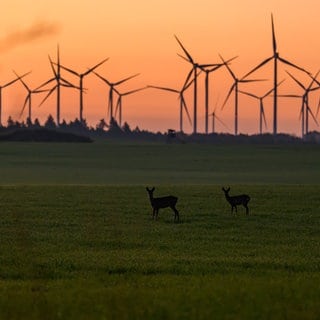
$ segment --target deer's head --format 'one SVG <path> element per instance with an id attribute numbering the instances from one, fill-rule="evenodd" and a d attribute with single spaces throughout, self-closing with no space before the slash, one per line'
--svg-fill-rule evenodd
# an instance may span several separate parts
<path id="1" fill-rule="evenodd" d="M 147 186 L 146 189 L 149 195 L 152 196 L 155 189 L 155 187 L 152 187 L 150 190 Z"/>
<path id="2" fill-rule="evenodd" d="M 223 192 L 227 195 L 229 193 L 230 189 L 230 188 L 229 186 L 226 190 L 223 186 L 222 188 Z"/>

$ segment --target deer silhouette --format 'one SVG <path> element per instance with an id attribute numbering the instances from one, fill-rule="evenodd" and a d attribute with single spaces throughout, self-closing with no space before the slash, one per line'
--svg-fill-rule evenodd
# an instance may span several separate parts
<path id="1" fill-rule="evenodd" d="M 176 204 L 178 200 L 178 198 L 174 196 L 171 195 L 167 196 L 154 198 L 153 193 L 155 189 L 155 187 L 151 188 L 150 190 L 147 186 L 146 189 L 148 193 L 151 205 L 153 209 L 153 219 L 157 219 L 158 217 L 158 213 L 160 208 L 165 208 L 170 207 L 174 212 L 174 222 L 179 222 L 179 213 L 177 209 L 176 208 Z"/>
<path id="2" fill-rule="evenodd" d="M 250 201 L 250 197 L 248 195 L 244 194 L 240 195 L 232 196 L 229 195 L 230 187 L 226 189 L 224 188 L 222 188 L 222 189 L 225 195 L 227 201 L 230 203 L 231 207 L 231 211 L 233 214 L 233 209 L 235 208 L 236 213 L 237 211 L 237 206 L 239 205 L 243 205 L 246 209 L 246 214 L 249 214 L 248 202 Z"/>

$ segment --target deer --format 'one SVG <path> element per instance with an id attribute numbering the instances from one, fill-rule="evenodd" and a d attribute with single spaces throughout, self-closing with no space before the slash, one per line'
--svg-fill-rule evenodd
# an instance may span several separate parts
<path id="1" fill-rule="evenodd" d="M 176 204 L 178 200 L 178 198 L 174 196 L 171 195 L 167 196 L 154 198 L 153 193 L 155 189 L 155 187 L 149 189 L 147 186 L 146 189 L 148 193 L 151 205 L 153 209 L 153 218 L 154 220 L 158 218 L 158 213 L 160 208 L 165 208 L 170 207 L 174 212 L 174 222 L 179 222 L 179 213 L 177 209 L 176 208 Z"/>
<path id="2" fill-rule="evenodd" d="M 235 208 L 236 213 L 237 211 L 237 207 L 238 205 L 242 205 L 246 208 L 246 212 L 247 216 L 249 213 L 248 202 L 250 201 L 250 197 L 248 195 L 244 194 L 240 195 L 232 196 L 229 195 L 230 188 L 229 186 L 226 190 L 224 187 L 222 189 L 225 195 L 227 201 L 230 203 L 231 207 L 231 213 L 233 213 L 233 209 Z"/>

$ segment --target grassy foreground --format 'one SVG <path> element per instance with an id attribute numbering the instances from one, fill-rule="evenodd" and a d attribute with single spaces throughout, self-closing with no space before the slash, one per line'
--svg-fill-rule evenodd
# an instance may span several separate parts
<path id="1" fill-rule="evenodd" d="M 158 144 L 116 144 L 100 142 L 89 144 L 0 143 L 0 319 L 235 319 L 318 319 L 320 295 L 320 210 L 320 147 L 311 145 L 271 146 L 164 145 Z M 156 186 L 155 196 L 173 194 L 179 196 L 178 207 L 181 213 L 181 223 L 174 225 L 171 210 L 162 210 L 158 221 L 152 221 L 145 185 Z M 252 215 L 246 216 L 242 207 L 236 215 L 232 215 L 221 190 L 222 185 L 231 187 L 231 194 L 248 193 L 252 199 L 249 204 Z"/>
<path id="2" fill-rule="evenodd" d="M 200 185 L 161 185 L 156 190 L 157 195 L 172 193 L 179 197 L 178 208 L 181 212 L 181 223 L 173 224 L 173 216 L 169 209 L 160 211 L 159 221 L 152 221 L 150 208 L 144 186 L 4 186 L 0 188 L 1 235 L 0 248 L 0 319 L 317 319 L 319 315 L 320 287 L 319 204 L 320 185 L 237 185 L 232 187 L 233 193 L 248 192 L 252 198 L 249 206 L 253 214 L 246 216 L 240 207 L 237 215 L 231 215 L 229 206 L 224 199 L 220 186 Z"/>

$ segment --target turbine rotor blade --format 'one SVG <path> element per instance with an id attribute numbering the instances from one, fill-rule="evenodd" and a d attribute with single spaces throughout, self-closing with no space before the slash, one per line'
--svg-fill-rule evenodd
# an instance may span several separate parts
<path id="1" fill-rule="evenodd" d="M 194 64 L 194 63 L 190 61 L 185 57 L 181 55 L 178 53 L 177 55 L 184 60 L 189 63 Z"/>
<path id="2" fill-rule="evenodd" d="M 121 94 L 123 96 L 132 94 L 146 89 L 148 87 L 146 86 L 141 88 L 140 88 L 129 91 L 126 92 Z"/>
<path id="3" fill-rule="evenodd" d="M 117 116 L 118 110 L 120 110 L 121 99 L 121 95 L 119 95 L 117 101 L 115 111 L 115 118 Z"/>
<path id="4" fill-rule="evenodd" d="M 224 64 L 225 66 L 231 75 L 234 80 L 235 80 L 237 79 L 235 75 L 232 71 L 228 65 L 228 64 L 223 58 L 219 53 L 219 55 L 220 57 L 223 62 L 223 66 Z"/>
<path id="5" fill-rule="evenodd" d="M 24 81 L 23 82 L 22 76 L 19 76 L 13 69 L 13 71 L 18 78 L 19 81 L 20 79 L 20 81 L 29 93 L 30 89 Z M 17 79 L 14 81 L 15 82 Z"/>
<path id="6" fill-rule="evenodd" d="M 80 74 L 77 72 L 73 70 L 62 65 L 60 65 L 61 68 L 79 77 L 80 77 Z M 54 64 L 56 64 L 55 62 Z"/>
<path id="7" fill-rule="evenodd" d="M 301 98 L 302 96 L 301 95 L 289 94 L 284 94 L 282 95 L 278 95 L 278 97 L 286 97 L 297 98 Z"/>
<path id="8" fill-rule="evenodd" d="M 314 121 L 317 125 L 318 126 L 319 126 L 318 122 L 313 112 L 309 106 L 310 105 L 306 104 L 307 112 L 309 112 L 311 115 Z"/>
<path id="9" fill-rule="evenodd" d="M 313 91 L 319 89 L 319 88 L 320 87 L 311 89 L 314 82 L 317 82 L 317 78 L 320 72 L 320 70 L 319 70 L 314 77 L 312 75 L 308 75 L 312 78 L 312 80 L 308 88 L 307 89 L 308 91 L 311 90 Z"/>
<path id="10" fill-rule="evenodd" d="M 287 70 L 286 72 L 299 86 L 304 90 L 306 90 L 306 87 L 297 79 L 289 72 Z"/>
<path id="11" fill-rule="evenodd" d="M 256 95 L 248 92 L 247 92 L 240 90 L 238 92 L 252 97 L 258 99 L 260 98 Z"/>
<path id="12" fill-rule="evenodd" d="M 242 79 L 246 78 L 248 76 L 263 66 L 275 57 L 272 57 L 274 56 L 270 57 L 266 59 L 255 67 L 245 75 Z"/>
<path id="13" fill-rule="evenodd" d="M 266 130 L 267 128 L 267 123 L 265 114 L 263 102 L 261 104 L 261 110 L 263 121 L 265 125 Z"/>
<path id="14" fill-rule="evenodd" d="M 184 109 L 186 112 L 190 125 L 192 125 L 192 122 L 191 117 L 188 110 L 185 100 L 182 94 L 181 95 L 180 97 L 182 105 Z"/>
<path id="15" fill-rule="evenodd" d="M 179 93 L 179 92 L 178 90 L 166 87 L 157 86 L 149 85 L 147 86 L 150 88 L 158 89 L 163 90 L 170 91 L 175 93 Z"/>
<path id="16" fill-rule="evenodd" d="M 274 23 L 273 16 L 271 13 L 271 17 L 272 31 L 272 36 L 273 48 L 273 52 L 276 53 L 277 51 L 277 46 L 275 32 Z"/>
<path id="17" fill-rule="evenodd" d="M 110 59 L 108 58 L 107 58 L 103 60 L 94 66 L 90 68 L 84 73 L 83 72 L 83 76 L 85 76 L 90 73 L 104 63 L 108 60 Z"/>
<path id="18" fill-rule="evenodd" d="M 44 98 L 39 105 L 39 107 L 44 103 L 55 90 L 57 87 L 57 85 L 53 87 Z"/>
<path id="19" fill-rule="evenodd" d="M 20 119 L 24 111 L 27 104 L 31 97 L 31 96 L 30 92 L 26 97 L 21 111 L 19 117 Z"/>
<path id="20" fill-rule="evenodd" d="M 301 67 L 300 67 L 296 65 L 281 57 L 278 57 L 279 60 L 284 63 L 299 70 L 304 72 L 310 75 L 310 73 Z"/>
<path id="21" fill-rule="evenodd" d="M 55 79 L 57 78 L 52 78 L 50 79 L 39 86 L 34 90 L 36 90 L 40 89 L 50 83 L 57 80 Z"/>
<path id="22" fill-rule="evenodd" d="M 218 116 L 214 114 L 214 118 L 219 122 L 228 130 L 229 130 L 229 128 Z"/>
<path id="23" fill-rule="evenodd" d="M 189 81 L 192 75 L 194 70 L 192 69 L 191 69 L 187 76 L 187 77 L 183 86 L 183 88 L 187 87 L 188 86 L 189 88 Z M 193 79 L 191 83 L 195 80 Z"/>
<path id="24" fill-rule="evenodd" d="M 274 88 L 271 89 L 262 96 L 261 98 L 264 98 L 271 94 L 274 90 Z M 284 78 L 283 80 L 278 83 L 277 86 L 277 87 L 281 85 L 285 80 Z"/>
<path id="25" fill-rule="evenodd" d="M 241 79 L 237 81 L 243 83 L 258 82 L 263 81 L 267 81 L 267 79 Z"/>
<path id="26" fill-rule="evenodd" d="M 235 84 L 233 84 L 230 88 L 228 93 L 223 104 L 221 108 L 222 111 L 229 98 L 232 93 L 233 90 L 235 86 Z"/>
<path id="27" fill-rule="evenodd" d="M 50 65 L 56 79 L 58 79 L 58 74 L 53 66 L 54 63 L 53 62 L 49 54 L 48 58 L 49 56 Z M 60 66 L 58 63 L 56 64 L 59 66 Z"/>
<path id="28" fill-rule="evenodd" d="M 136 73 L 138 74 L 133 75 L 119 81 L 114 83 L 114 85 L 119 85 L 137 76 L 141 74 L 140 73 Z"/>
<path id="29" fill-rule="evenodd" d="M 63 78 L 61 78 L 59 79 L 63 82 L 59 83 L 63 86 L 66 86 L 75 88 L 80 89 L 80 87 L 74 85 L 67 80 Z"/>
<path id="30" fill-rule="evenodd" d="M 175 38 L 184 52 L 185 54 L 188 58 L 189 62 L 192 62 L 190 63 L 194 64 L 194 62 L 191 56 L 184 46 L 183 45 L 176 35 L 174 35 Z"/>
<path id="31" fill-rule="evenodd" d="M 93 71 L 93 73 L 103 81 L 109 85 L 110 86 L 112 86 L 112 83 L 110 81 L 103 77 L 99 74 L 97 72 Z"/>
<path id="32" fill-rule="evenodd" d="M 16 73 L 17 78 L 12 80 L 11 81 L 7 83 L 2 86 L 1 87 L 1 88 L 5 88 L 5 87 L 9 86 L 19 80 L 19 78 L 22 78 L 31 73 L 31 72 L 32 71 L 28 72 L 19 77 Z"/>

